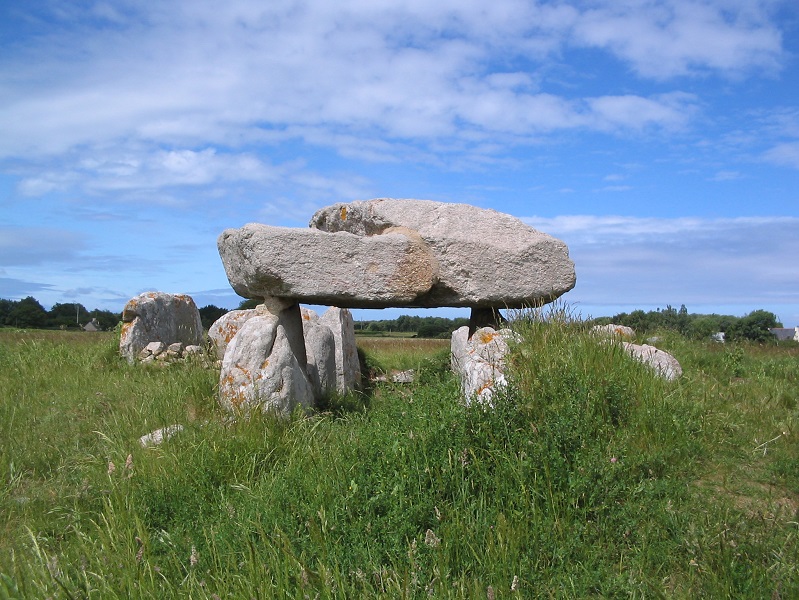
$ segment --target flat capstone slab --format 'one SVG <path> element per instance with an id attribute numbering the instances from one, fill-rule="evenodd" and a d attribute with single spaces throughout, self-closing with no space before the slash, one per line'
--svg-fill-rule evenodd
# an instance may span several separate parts
<path id="1" fill-rule="evenodd" d="M 510 215 L 468 205 L 405 199 L 377 199 L 332 205 L 317 212 L 311 220 L 309 230 L 281 228 L 254 224 L 221 233 L 218 246 L 230 283 L 239 295 L 258 298 L 277 297 L 308 303 L 353 308 L 422 307 L 520 308 L 550 302 L 575 286 L 574 263 L 569 258 L 566 244 L 529 226 Z"/>

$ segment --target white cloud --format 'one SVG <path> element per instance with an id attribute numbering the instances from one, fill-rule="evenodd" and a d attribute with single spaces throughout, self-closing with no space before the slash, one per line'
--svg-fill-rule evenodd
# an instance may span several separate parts
<path id="1" fill-rule="evenodd" d="M 662 2 L 629 0 L 614 0 L 610 2 L 598 2 L 595 7 L 584 12 L 574 25 L 575 40 L 586 45 L 606 48 L 628 63 L 642 76 L 663 79 L 681 75 L 693 75 L 711 71 L 734 75 L 758 69 L 777 72 L 782 54 L 782 42 L 779 30 L 771 21 L 773 2 L 713 0 L 671 0 Z"/>
<path id="2" fill-rule="evenodd" d="M 682 93 L 673 93 L 649 98 L 633 95 L 600 97 L 587 99 L 588 105 L 596 116 L 595 127 L 603 129 L 642 129 L 646 127 L 657 126 L 667 128 L 681 128 L 687 124 L 692 114 L 697 111 L 695 104 L 696 99 L 693 95 Z"/>
<path id="3" fill-rule="evenodd" d="M 74 260 L 86 246 L 85 240 L 81 235 L 71 231 L 49 228 L 18 228 L 0 227 L 0 264 L 5 267 L 14 266 L 26 266 L 35 265 L 50 261 L 64 262 Z"/>
<path id="4" fill-rule="evenodd" d="M 799 141 L 794 141 L 777 144 L 766 152 L 764 156 L 767 161 L 780 165 L 799 169 Z"/>
<path id="5" fill-rule="evenodd" d="M 44 171 L 36 171 L 36 167 L 27 168 L 35 174 L 21 178 L 16 187 L 22 195 L 31 197 L 42 196 L 55 191 L 73 191 L 95 197 L 99 195 L 140 203 L 180 206 L 194 205 L 203 199 L 231 195 L 235 189 L 253 189 L 260 195 L 266 190 L 291 190 L 296 198 L 317 195 L 344 199 L 365 196 L 371 188 L 368 180 L 362 176 L 343 173 L 323 173 L 310 170 L 303 160 L 290 160 L 280 164 L 273 164 L 251 153 L 220 152 L 213 148 L 199 150 L 181 149 L 162 150 L 140 145 L 120 150 L 103 147 L 87 149 L 82 156 L 71 156 L 72 161 L 63 163 L 59 172 L 55 162 Z M 186 190 L 200 190 L 191 196 L 191 201 L 184 200 Z"/>
<path id="6" fill-rule="evenodd" d="M 588 304 L 710 304 L 763 303 L 799 304 L 799 217 L 755 217 L 723 219 L 685 218 L 650 218 L 578 215 L 549 218 L 524 218 L 525 222 L 566 242 L 576 266 L 578 284 L 570 296 Z"/>
<path id="7" fill-rule="evenodd" d="M 544 89 L 543 69 L 574 45 L 606 49 L 628 62 L 643 76 L 661 78 L 698 71 L 731 72 L 775 66 L 782 50 L 778 30 L 769 20 L 768 6 L 711 2 L 597 2 L 586 8 L 520 0 L 423 2 L 255 2 L 247 1 L 146 4 L 132 0 L 115 4 L 95 3 L 87 11 L 58 5 L 62 27 L 52 27 L 31 46 L 18 39 L 0 67 L 7 84 L 1 120 L 0 156 L 58 155 L 83 145 L 154 143 L 166 148 L 240 147 L 262 136 L 261 131 L 310 130 L 307 137 L 336 144 L 342 129 L 360 139 L 414 140 L 420 142 L 505 136 L 506 143 L 553 131 L 575 129 L 615 131 L 683 127 L 695 113 L 696 98 L 678 91 L 657 95 L 610 93 L 569 97 Z M 95 28 L 97 17 L 114 23 L 113 27 Z M 526 62 L 525 71 L 503 65 Z"/>
<path id="8" fill-rule="evenodd" d="M 723 181 L 731 181 L 741 179 L 743 176 L 739 171 L 722 170 L 715 173 L 710 179 L 712 181 L 722 182 Z"/>
<path id="9" fill-rule="evenodd" d="M 625 192 L 629 191 L 633 189 L 633 187 L 628 185 L 615 185 L 611 186 L 605 186 L 598 191 L 605 192 Z"/>

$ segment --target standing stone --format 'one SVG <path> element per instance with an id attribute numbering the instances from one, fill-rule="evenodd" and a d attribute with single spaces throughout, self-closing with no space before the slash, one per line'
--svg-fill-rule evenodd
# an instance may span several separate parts
<path id="1" fill-rule="evenodd" d="M 229 410 L 242 410 L 246 412 L 256 409 L 285 416 L 290 414 L 298 407 L 311 408 L 314 403 L 314 391 L 306 370 L 307 359 L 302 332 L 302 321 L 298 305 L 267 299 L 264 312 L 247 320 L 228 344 L 222 363 L 219 387 L 220 403 Z"/>
<path id="2" fill-rule="evenodd" d="M 451 370 L 460 376 L 464 366 L 467 357 L 469 336 L 469 327 L 463 326 L 453 332 L 451 338 Z"/>
<path id="3" fill-rule="evenodd" d="M 209 329 L 208 334 L 209 338 L 218 359 L 223 359 L 227 346 L 245 322 L 258 314 L 258 309 L 233 310 L 223 315 L 213 323 Z"/>
<path id="4" fill-rule="evenodd" d="M 337 389 L 336 350 L 336 342 L 333 333 L 329 327 L 321 322 L 317 314 L 313 311 L 302 307 L 301 312 L 306 351 L 308 363 L 307 370 L 310 381 L 314 389 L 314 395 L 317 400 L 327 397 Z"/>
<path id="5" fill-rule="evenodd" d="M 177 342 L 185 345 L 201 345 L 203 340 L 203 329 L 199 312 L 192 298 L 183 294 L 174 295 L 161 292 L 148 292 L 132 298 L 123 309 L 122 319 L 123 323 L 120 339 L 120 354 L 127 359 L 129 363 L 133 363 L 141 351 L 151 342 L 161 342 L 167 346 Z"/>
<path id="6" fill-rule="evenodd" d="M 467 405 L 474 401 L 491 407 L 493 395 L 508 385 L 505 375 L 505 357 L 509 351 L 508 340 L 514 339 L 514 333 L 508 329 L 496 330 L 490 327 L 479 328 L 469 339 L 468 332 L 469 328 L 465 325 L 454 332 L 451 341 L 451 358 L 453 369 L 460 377 L 462 394 Z"/>
<path id="7" fill-rule="evenodd" d="M 347 308 L 330 307 L 319 319 L 320 323 L 328 327 L 332 332 L 335 342 L 336 387 L 341 395 L 361 388 L 361 373 L 352 314 Z"/>

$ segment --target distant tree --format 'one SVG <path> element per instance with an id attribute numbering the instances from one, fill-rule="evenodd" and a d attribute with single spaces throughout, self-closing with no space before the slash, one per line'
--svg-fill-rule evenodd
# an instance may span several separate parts
<path id="1" fill-rule="evenodd" d="M 686 335 L 689 329 L 691 321 L 692 320 L 685 305 L 682 304 L 677 314 L 676 321 L 676 328 L 681 334 Z"/>
<path id="2" fill-rule="evenodd" d="M 55 303 L 47 314 L 47 327 L 56 328 L 63 328 L 72 327 L 76 328 L 85 323 L 90 319 L 87 309 L 81 304 L 77 303 Z"/>
<path id="3" fill-rule="evenodd" d="M 394 330 L 405 332 L 418 331 L 421 318 L 419 316 L 403 315 L 395 320 Z"/>
<path id="4" fill-rule="evenodd" d="M 207 305 L 199 309 L 199 311 L 203 328 L 208 330 L 215 321 L 228 312 L 227 309 L 221 308 L 214 305 Z"/>
<path id="5" fill-rule="evenodd" d="M 111 311 L 95 309 L 89 313 L 89 319 L 96 319 L 102 330 L 112 330 L 121 320 L 121 313 L 115 313 Z"/>
<path id="6" fill-rule="evenodd" d="M 421 324 L 417 331 L 418 337 L 427 338 L 436 338 L 447 332 L 447 326 L 439 323 L 429 321 Z"/>
<path id="7" fill-rule="evenodd" d="M 438 317 L 429 317 L 423 319 L 417 331 L 418 337 L 431 338 L 447 338 L 451 336 L 452 332 L 461 327 L 468 324 L 468 319 L 461 318 L 453 319 Z"/>
<path id="8" fill-rule="evenodd" d="M 17 327 L 30 328 L 43 328 L 46 324 L 48 315 L 43 306 L 32 296 L 28 296 L 15 304 L 9 316 L 10 325 Z"/>
<path id="9" fill-rule="evenodd" d="M 692 320 L 688 329 L 687 335 L 698 340 L 710 338 L 714 334 L 722 331 L 720 324 L 720 318 L 716 315 L 703 315 Z"/>
<path id="10" fill-rule="evenodd" d="M 13 310 L 17 303 L 15 301 L 4 299 L 0 299 L 0 326 L 11 325 L 10 316 Z"/>
<path id="11" fill-rule="evenodd" d="M 263 303 L 263 298 L 252 298 L 248 299 L 242 301 L 238 307 L 239 310 L 243 310 L 252 309 L 259 305 Z"/>
<path id="12" fill-rule="evenodd" d="M 783 327 L 772 312 L 762 310 L 756 310 L 743 317 L 731 325 L 727 332 L 727 338 L 731 340 L 748 340 L 760 342 L 767 342 L 775 339 L 769 328 Z"/>

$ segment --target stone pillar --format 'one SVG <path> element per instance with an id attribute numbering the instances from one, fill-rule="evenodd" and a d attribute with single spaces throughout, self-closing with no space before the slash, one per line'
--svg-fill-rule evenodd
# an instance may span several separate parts
<path id="1" fill-rule="evenodd" d="M 278 318 L 278 324 L 283 326 L 292 353 L 303 368 L 307 367 L 307 357 L 303 332 L 303 322 L 299 303 L 288 299 L 273 297 L 266 297 L 262 306 L 266 313 L 272 314 Z"/>
<path id="2" fill-rule="evenodd" d="M 361 374 L 352 315 L 349 310 L 331 306 L 320 318 L 320 322 L 330 328 L 335 340 L 335 353 L 337 388 L 340 394 L 344 394 L 361 388 Z"/>
<path id="3" fill-rule="evenodd" d="M 263 411 L 286 415 L 291 413 L 296 407 L 311 408 L 314 404 L 314 391 L 307 372 L 307 360 L 300 309 L 296 302 L 267 297 L 265 303 L 258 308 L 258 314 L 245 322 L 227 346 L 221 367 L 219 389 L 219 399 L 222 406 L 232 410 L 248 411 L 257 408 Z"/>
<path id="4" fill-rule="evenodd" d="M 472 307 L 469 322 L 469 337 L 471 337 L 477 329 L 484 327 L 491 327 L 497 330 L 502 329 L 507 320 L 501 314 L 498 309 L 489 307 Z"/>

